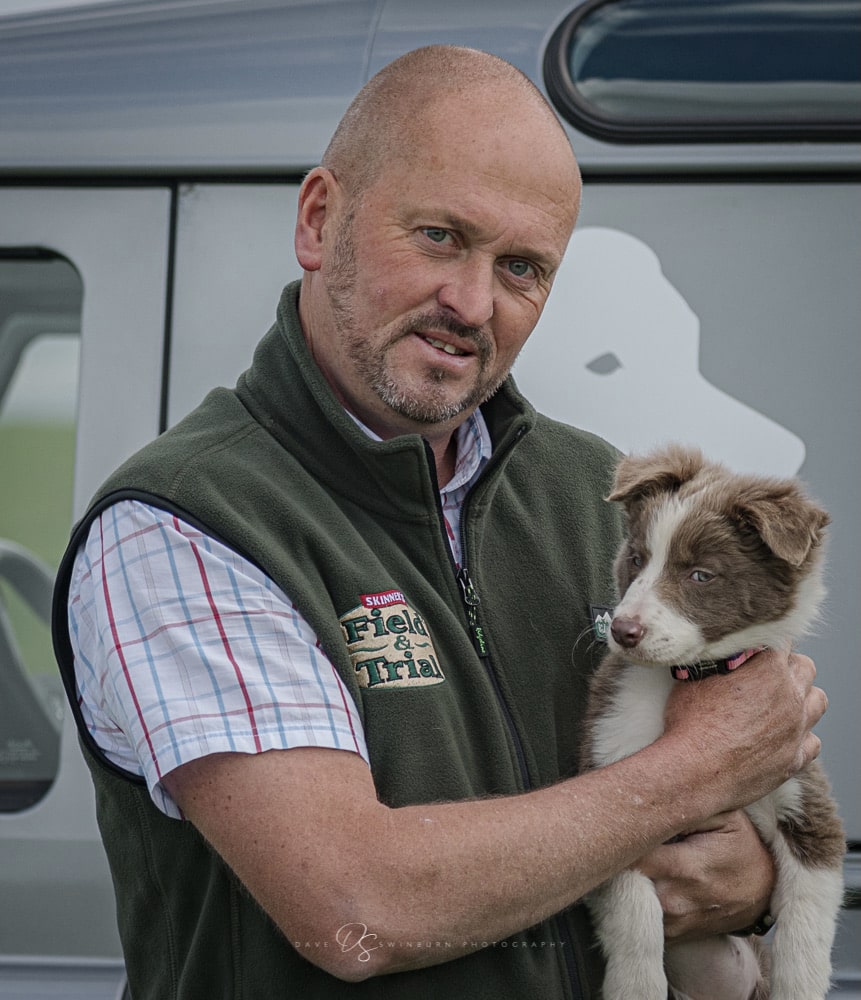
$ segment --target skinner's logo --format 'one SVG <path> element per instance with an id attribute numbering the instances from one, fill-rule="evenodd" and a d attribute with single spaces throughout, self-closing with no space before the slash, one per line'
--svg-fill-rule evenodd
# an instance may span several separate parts
<path id="1" fill-rule="evenodd" d="M 613 608 L 594 605 L 590 607 L 594 634 L 599 641 L 606 643 L 608 640 L 613 613 Z"/>
<path id="2" fill-rule="evenodd" d="M 445 680 L 426 626 L 421 616 L 408 605 L 402 591 L 391 590 L 379 593 L 361 595 L 359 606 L 342 616 L 340 620 L 353 666 L 361 686 L 369 688 L 384 687 L 388 688 L 438 684 Z"/>

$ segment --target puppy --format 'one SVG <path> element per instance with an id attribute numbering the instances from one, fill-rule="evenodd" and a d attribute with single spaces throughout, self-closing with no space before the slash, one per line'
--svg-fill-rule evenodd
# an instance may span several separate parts
<path id="1" fill-rule="evenodd" d="M 629 531 L 614 566 L 621 599 L 612 617 L 607 654 L 592 680 L 582 762 L 585 769 L 603 766 L 636 752 L 661 735 L 665 704 L 674 683 L 730 671 L 763 647 L 787 647 L 812 627 L 823 599 L 823 539 L 829 516 L 804 495 L 797 481 L 738 475 L 705 460 L 698 451 L 674 446 L 646 456 L 622 459 L 609 500 L 624 503 Z M 830 956 L 842 894 L 843 830 L 822 769 L 817 761 L 746 811 L 774 856 L 778 876 L 771 909 L 776 923 L 772 949 L 771 1000 L 818 1000 L 828 992 L 831 972 Z M 606 882 L 587 898 L 607 964 L 604 1000 L 659 1000 L 684 996 L 673 988 L 664 965 L 662 915 L 651 880 L 631 869 Z"/>

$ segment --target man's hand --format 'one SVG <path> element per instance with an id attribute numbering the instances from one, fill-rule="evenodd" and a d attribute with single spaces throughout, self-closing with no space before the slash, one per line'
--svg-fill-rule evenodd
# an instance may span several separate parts
<path id="1" fill-rule="evenodd" d="M 717 934 L 729 933 L 754 924 L 768 908 L 775 880 L 775 871 L 772 856 L 762 843 L 750 820 L 743 811 L 722 813 L 681 840 L 660 846 L 635 865 L 654 882 L 664 913 L 665 934 L 669 941 L 693 940 Z"/>
<path id="2" fill-rule="evenodd" d="M 653 880 L 664 911 L 664 925 L 667 942 L 666 963 L 671 982 L 688 997 L 730 1000 L 749 1000 L 761 979 L 758 950 L 752 939 L 719 936 L 752 925 L 767 911 L 775 880 L 774 861 L 743 810 L 720 814 L 682 839 L 658 847 L 635 866 Z"/>
<path id="3" fill-rule="evenodd" d="M 820 740 L 812 730 L 827 709 L 826 693 L 814 685 L 816 670 L 810 657 L 770 648 L 759 653 L 730 675 L 709 677 L 699 681 L 675 683 L 665 710 L 665 734 L 681 739 L 687 746 L 682 752 L 701 762 L 703 778 L 713 789 L 724 788 L 726 808 L 740 808 L 768 794 L 819 755 Z"/>

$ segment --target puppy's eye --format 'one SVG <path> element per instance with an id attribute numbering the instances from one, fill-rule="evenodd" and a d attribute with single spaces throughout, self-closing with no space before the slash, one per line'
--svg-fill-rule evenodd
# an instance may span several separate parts
<path id="1" fill-rule="evenodd" d="M 630 563 L 634 568 L 638 569 L 642 567 L 643 563 L 643 559 L 641 555 L 637 553 L 632 553 L 630 557 Z"/>
<path id="2" fill-rule="evenodd" d="M 702 569 L 696 569 L 691 572 L 690 577 L 691 580 L 697 583 L 708 583 L 714 578 L 714 574 Z"/>

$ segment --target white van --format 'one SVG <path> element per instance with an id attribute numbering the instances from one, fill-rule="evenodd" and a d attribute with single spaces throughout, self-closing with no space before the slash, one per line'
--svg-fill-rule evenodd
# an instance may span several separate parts
<path id="1" fill-rule="evenodd" d="M 128 454 L 186 414 L 214 384 L 232 384 L 270 323 L 281 287 L 299 273 L 291 247 L 297 189 L 356 90 L 381 66 L 408 49 L 431 42 L 458 42 L 495 52 L 519 66 L 546 92 L 569 129 L 586 181 L 581 221 L 544 316 L 515 369 L 516 380 L 541 410 L 598 432 L 626 450 L 668 439 L 692 440 L 736 468 L 802 475 L 833 515 L 828 611 L 819 635 L 806 643 L 832 705 L 821 727 L 823 754 L 849 832 L 846 903 L 835 959 L 840 996 L 861 997 L 861 726 L 861 674 L 853 636 L 861 608 L 861 464 L 858 447 L 861 405 L 861 0 L 322 0 L 127 0 L 0 18 L 0 997 L 115 998 L 124 981 L 110 881 L 97 832 L 91 785 L 61 693 L 47 630 L 53 574 L 72 524 L 101 480 Z"/>

